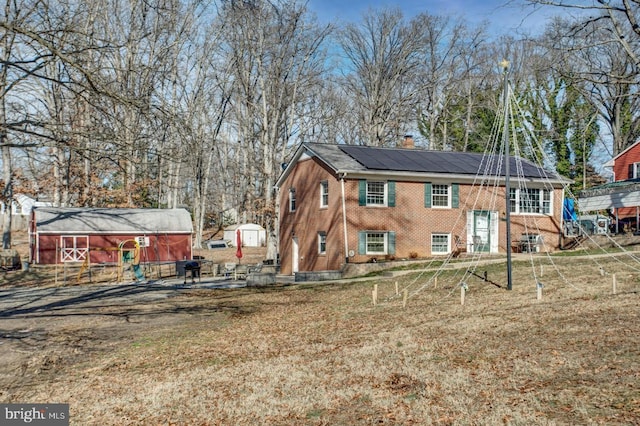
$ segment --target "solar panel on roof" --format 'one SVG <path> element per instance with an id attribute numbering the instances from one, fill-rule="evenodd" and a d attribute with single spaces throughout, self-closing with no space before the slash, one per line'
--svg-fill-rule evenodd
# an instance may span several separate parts
<path id="1" fill-rule="evenodd" d="M 375 170 L 417 172 L 433 173 L 503 175 L 505 171 L 503 162 L 496 158 L 492 158 L 478 153 L 397 149 L 381 148 L 351 145 L 342 145 L 340 149 L 369 170 Z M 510 157 L 510 176 L 521 175 L 532 178 L 540 178 L 554 175 L 546 172 L 542 169 L 520 158 L 520 164 L 516 158 Z M 501 164 L 499 173 L 497 173 L 498 164 Z"/>

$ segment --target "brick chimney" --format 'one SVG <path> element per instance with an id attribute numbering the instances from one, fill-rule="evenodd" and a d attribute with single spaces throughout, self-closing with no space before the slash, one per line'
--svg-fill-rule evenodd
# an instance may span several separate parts
<path id="1" fill-rule="evenodd" d="M 403 140 L 402 143 L 402 147 L 406 149 L 414 149 L 415 147 L 415 145 L 414 140 L 412 135 L 406 134 L 408 135 L 405 135 Z"/>

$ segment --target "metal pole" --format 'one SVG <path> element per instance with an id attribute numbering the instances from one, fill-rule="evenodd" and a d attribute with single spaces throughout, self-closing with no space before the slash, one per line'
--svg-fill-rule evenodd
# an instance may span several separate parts
<path id="1" fill-rule="evenodd" d="M 511 234 L 510 211 L 510 145 L 508 132 L 509 120 L 509 110 L 508 81 L 509 61 L 503 60 L 501 64 L 504 71 L 504 81 L 503 85 L 504 97 L 504 119 L 503 135 L 505 171 L 505 185 L 506 235 L 507 269 L 507 290 L 512 290 L 512 271 Z"/>

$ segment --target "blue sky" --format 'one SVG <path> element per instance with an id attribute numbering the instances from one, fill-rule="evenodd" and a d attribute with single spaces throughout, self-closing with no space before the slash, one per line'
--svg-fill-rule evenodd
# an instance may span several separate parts
<path id="1" fill-rule="evenodd" d="M 309 0 L 309 8 L 317 14 L 321 22 L 356 22 L 360 20 L 362 13 L 371 8 L 377 9 L 385 7 L 400 7 L 407 18 L 422 12 L 434 15 L 446 15 L 455 18 L 463 18 L 472 24 L 478 24 L 484 21 L 489 22 L 489 31 L 495 35 L 512 33 L 516 31 L 535 35 L 542 29 L 548 16 L 558 13 L 558 9 L 550 8 L 535 11 L 529 6 L 524 6 L 523 0 L 398 0 L 394 1 L 386 0 Z"/>

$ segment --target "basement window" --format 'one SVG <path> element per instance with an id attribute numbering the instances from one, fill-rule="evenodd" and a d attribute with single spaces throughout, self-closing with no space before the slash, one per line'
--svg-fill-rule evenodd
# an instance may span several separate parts
<path id="1" fill-rule="evenodd" d="M 326 236 L 327 238 L 326 232 L 322 231 L 318 233 L 318 253 L 321 254 L 326 254 Z"/>
<path id="2" fill-rule="evenodd" d="M 431 237 L 431 250 L 432 254 L 447 254 L 451 251 L 450 248 L 450 234 L 446 233 L 434 233 Z"/>

